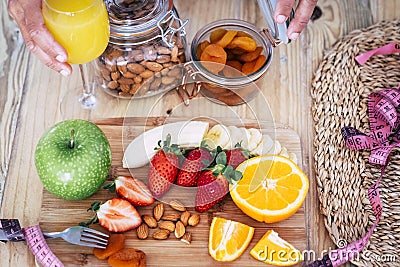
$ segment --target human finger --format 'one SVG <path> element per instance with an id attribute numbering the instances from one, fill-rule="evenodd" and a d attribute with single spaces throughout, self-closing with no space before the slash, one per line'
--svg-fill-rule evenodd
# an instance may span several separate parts
<path id="1" fill-rule="evenodd" d="M 39 6 L 35 6 L 35 1 L 29 1 L 29 3 L 22 1 L 10 0 L 8 8 L 10 14 L 16 21 L 27 46 L 37 58 L 47 66 L 61 73 L 62 75 L 67 76 L 71 73 L 72 69 L 68 63 L 65 63 L 67 59 L 67 54 L 64 48 L 56 42 L 51 34 L 47 29 L 44 24 L 39 1 Z"/>
<path id="2" fill-rule="evenodd" d="M 307 25 L 310 19 L 314 9 L 318 1 L 316 0 L 300 0 L 298 5 L 295 11 L 294 17 L 291 21 L 288 28 L 287 33 L 288 37 L 292 40 L 293 40 L 297 39 L 300 34 Z"/>
<path id="3" fill-rule="evenodd" d="M 283 24 L 287 19 L 290 15 L 291 12 L 294 5 L 295 0 L 278 0 L 276 5 L 274 13 L 274 17 L 275 21 L 279 24 Z"/>

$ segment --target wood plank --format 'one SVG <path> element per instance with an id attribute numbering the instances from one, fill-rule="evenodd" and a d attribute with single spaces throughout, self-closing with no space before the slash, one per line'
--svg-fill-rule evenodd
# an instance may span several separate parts
<path id="1" fill-rule="evenodd" d="M 28 63 L 30 56 L 26 49 L 15 23 L 12 22 L 7 14 L 6 1 L 0 1 L 0 17 L 3 17 L 2 24 L 0 28 L 0 58 L 0 87 L 2 92 L 0 94 L 0 182 L 0 205 L 1 207 L 5 183 L 8 173 L 12 149 L 17 130 L 17 126 L 24 88 L 24 84 L 26 77 Z M 17 75 L 7 75 L 14 72 Z"/>
<path id="2" fill-rule="evenodd" d="M 288 219 L 278 223 L 268 224 L 258 222 L 243 214 L 228 196 L 225 201 L 208 212 L 201 214 L 201 222 L 198 226 L 187 228 L 193 235 L 193 242 L 189 247 L 173 237 L 163 241 L 151 240 L 137 240 L 135 231 L 126 231 L 127 245 L 143 250 L 147 254 L 148 266 L 163 266 L 188 266 L 189 262 L 191 266 L 229 266 L 230 264 L 215 262 L 208 254 L 208 234 L 210 221 L 214 216 L 235 220 L 255 227 L 255 235 L 248 249 L 235 263 L 244 266 L 265 266 L 265 264 L 255 260 L 249 255 L 249 251 L 268 229 L 273 229 L 279 233 L 281 237 L 287 240 L 302 251 L 307 250 L 305 218 L 308 211 L 303 207 L 299 209 L 297 213 Z M 124 150 L 131 141 L 145 129 L 150 129 L 157 125 L 163 124 L 165 118 L 128 118 L 124 119 L 105 119 L 97 122 L 108 138 L 113 152 L 112 168 L 110 180 L 119 175 L 131 175 L 147 183 L 148 166 L 129 171 L 121 167 Z M 56 198 L 44 189 L 40 220 L 40 225 L 44 231 L 58 231 L 86 220 L 92 215 L 86 211 L 93 201 L 105 201 L 116 195 L 107 191 L 101 190 L 88 199 L 80 201 L 67 201 Z M 226 125 L 234 125 L 252 128 L 261 126 L 263 133 L 274 136 L 291 152 L 295 153 L 301 161 L 301 151 L 300 140 L 297 134 L 292 130 L 279 124 L 274 125 L 269 122 L 260 122 L 252 120 L 246 120 L 242 121 L 234 118 L 225 119 Z M 106 262 L 93 258 L 92 249 L 73 246 L 57 240 L 50 240 L 48 244 L 66 266 L 75 266 L 82 263 L 82 257 L 86 260 L 84 265 L 93 266 L 107 266 Z M 166 203 L 173 199 L 178 199 L 188 207 L 190 211 L 194 212 L 194 199 L 196 188 L 186 188 L 175 186 L 159 201 Z M 138 208 L 142 215 L 147 214 L 151 215 L 153 206 Z M 169 122 L 181 121 L 187 118 L 168 118 Z M 192 255 L 196 255 L 202 260 L 191 262 Z M 93 228 L 104 231 L 98 225 Z M 171 208 L 167 207 L 167 212 L 172 212 Z M 179 256 L 174 252 L 179 248 Z"/>

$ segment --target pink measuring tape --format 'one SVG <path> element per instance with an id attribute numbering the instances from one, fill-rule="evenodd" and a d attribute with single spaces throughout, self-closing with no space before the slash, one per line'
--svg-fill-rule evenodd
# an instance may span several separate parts
<path id="1" fill-rule="evenodd" d="M 21 228 L 18 219 L 0 219 L 0 228 L 5 234 L 8 240 L 13 242 L 25 240 L 38 261 L 45 267 L 65 267 L 62 263 L 54 254 L 50 249 L 46 242 L 42 232 L 39 226 L 33 226 L 25 228 Z"/>
<path id="2" fill-rule="evenodd" d="M 376 220 L 373 225 L 364 237 L 352 243 L 345 247 L 334 250 L 325 255 L 322 259 L 307 265 L 307 267 L 334 267 L 339 266 L 351 260 L 363 250 L 372 234 L 379 222 L 382 212 L 382 207 L 379 192 L 379 184 L 385 171 L 391 151 L 396 147 L 400 147 L 400 112 L 395 108 L 400 108 L 400 83 L 398 88 L 387 89 L 371 94 L 368 99 L 368 111 L 370 128 L 370 132 L 366 134 L 352 127 L 344 127 L 341 131 L 347 146 L 352 149 L 359 150 L 367 148 L 371 150 L 369 159 L 370 163 L 381 165 L 381 172 L 380 176 L 368 190 L 368 198 L 371 204 Z M 400 53 L 400 44 L 394 42 L 381 47 L 367 52 L 356 57 L 357 62 L 362 65 L 373 55 L 384 55 Z"/>

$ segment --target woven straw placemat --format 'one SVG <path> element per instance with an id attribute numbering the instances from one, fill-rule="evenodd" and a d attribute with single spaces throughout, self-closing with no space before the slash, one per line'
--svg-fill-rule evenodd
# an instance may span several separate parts
<path id="1" fill-rule="evenodd" d="M 388 56 L 373 56 L 365 65 L 361 66 L 356 63 L 355 58 L 358 54 L 374 49 L 394 41 L 400 42 L 400 19 L 389 22 L 382 22 L 365 29 L 354 31 L 337 42 L 325 56 L 316 73 L 312 88 L 314 128 L 314 149 L 315 169 L 322 214 L 325 215 L 325 224 L 332 239 L 336 244 L 342 245 L 344 240 L 349 243 L 358 239 L 365 235 L 375 220 L 367 195 L 367 190 L 380 175 L 379 166 L 368 163 L 369 151 L 355 151 L 347 148 L 340 132 L 343 126 L 351 126 L 368 133 L 369 129 L 367 110 L 367 99 L 370 93 L 379 90 L 389 88 L 396 88 L 400 82 L 400 55 L 396 54 Z M 380 190 L 383 208 L 383 213 L 379 224 L 358 260 L 351 261 L 357 266 L 400 266 L 400 156 L 397 151 L 392 152 L 392 157 L 380 186 Z"/>

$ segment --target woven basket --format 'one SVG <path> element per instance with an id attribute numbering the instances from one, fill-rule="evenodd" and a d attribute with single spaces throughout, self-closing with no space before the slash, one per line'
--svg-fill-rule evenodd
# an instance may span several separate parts
<path id="1" fill-rule="evenodd" d="M 347 148 L 340 132 L 342 126 L 351 126 L 368 133 L 369 129 L 367 110 L 367 96 L 372 92 L 388 88 L 396 88 L 400 82 L 400 55 L 396 54 L 388 56 L 374 56 L 365 65 L 361 66 L 356 63 L 355 58 L 358 54 L 374 49 L 394 41 L 400 42 L 400 19 L 389 22 L 382 22 L 365 29 L 354 31 L 335 44 L 331 51 L 326 54 L 317 71 L 314 80 L 312 89 L 314 126 L 314 151 L 315 169 L 322 214 L 325 215 L 325 224 L 331 238 L 336 244 L 345 242 L 350 243 L 364 236 L 375 220 L 367 195 L 367 190 L 380 175 L 379 166 L 368 163 L 369 151 L 355 151 Z M 400 156 L 396 150 L 393 154 L 381 183 L 380 188 L 383 210 L 381 221 L 358 259 L 351 261 L 357 266 L 400 266 Z"/>

